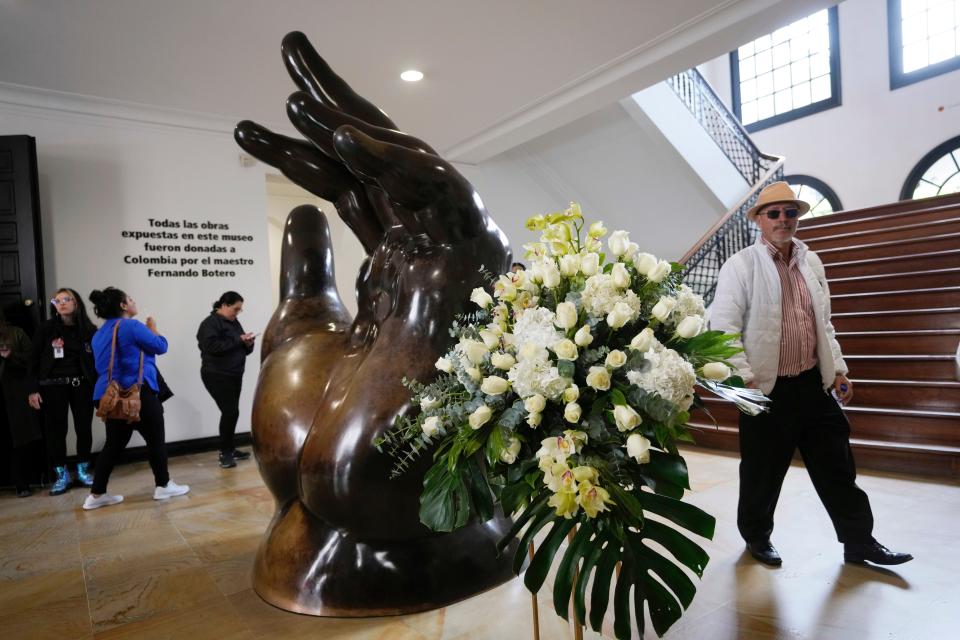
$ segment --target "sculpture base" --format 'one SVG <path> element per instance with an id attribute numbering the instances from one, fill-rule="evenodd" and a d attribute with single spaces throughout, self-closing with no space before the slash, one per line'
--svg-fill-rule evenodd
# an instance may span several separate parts
<path id="1" fill-rule="evenodd" d="M 511 560 L 516 546 L 516 540 L 498 557 L 495 547 L 512 524 L 501 516 L 485 523 L 472 524 L 449 534 L 435 535 L 413 540 L 361 541 L 324 523 L 308 512 L 297 499 L 274 517 L 257 553 L 253 578 L 254 589 L 265 601 L 279 608 L 308 615 L 339 617 L 365 617 L 407 614 L 440 608 L 512 580 Z"/>

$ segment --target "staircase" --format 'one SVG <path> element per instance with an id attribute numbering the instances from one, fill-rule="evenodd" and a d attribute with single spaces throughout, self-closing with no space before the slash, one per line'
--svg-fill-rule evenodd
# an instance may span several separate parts
<path id="1" fill-rule="evenodd" d="M 830 288 L 835 329 L 854 384 L 854 399 L 845 412 L 851 424 L 851 441 L 858 467 L 907 472 L 960 479 L 960 263 L 960 194 L 845 212 L 802 221 L 798 237 L 823 259 Z M 714 397 L 703 398 L 719 427 L 700 411 L 693 414 L 692 424 L 701 428 L 694 434 L 699 445 L 737 451 L 737 411 L 732 404 Z"/>

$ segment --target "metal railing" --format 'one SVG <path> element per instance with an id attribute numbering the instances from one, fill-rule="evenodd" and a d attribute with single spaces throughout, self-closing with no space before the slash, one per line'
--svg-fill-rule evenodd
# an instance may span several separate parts
<path id="1" fill-rule="evenodd" d="M 684 280 L 694 291 L 703 296 L 706 304 L 711 304 L 714 295 L 719 269 L 728 258 L 755 241 L 759 231 L 755 224 L 746 218 L 746 213 L 753 205 L 764 187 L 783 178 L 783 158 L 762 153 L 753 142 L 746 130 L 723 103 L 700 73 L 694 68 L 673 76 L 666 81 L 751 187 L 747 195 L 731 209 L 679 260 L 687 267 Z"/>

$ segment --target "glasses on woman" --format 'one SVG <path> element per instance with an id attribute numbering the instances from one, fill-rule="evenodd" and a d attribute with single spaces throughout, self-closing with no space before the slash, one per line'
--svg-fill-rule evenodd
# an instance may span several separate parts
<path id="1" fill-rule="evenodd" d="M 56 305 L 60 305 L 67 304 L 76 300 L 71 296 L 62 296 L 60 297 L 55 297 L 50 300 L 51 304 Z"/>
<path id="2" fill-rule="evenodd" d="M 799 213 L 799 209 L 794 207 L 786 208 L 780 208 L 776 207 L 766 209 L 763 213 L 771 220 L 777 220 L 782 212 L 787 219 L 794 219 L 798 217 Z"/>

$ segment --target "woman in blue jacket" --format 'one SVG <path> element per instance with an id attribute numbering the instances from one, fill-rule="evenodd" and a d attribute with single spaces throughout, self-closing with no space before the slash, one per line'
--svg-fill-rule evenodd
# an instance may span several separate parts
<path id="1" fill-rule="evenodd" d="M 98 377 L 93 396 L 96 405 L 107 389 L 114 328 L 118 322 L 116 354 L 113 369 L 113 377 L 123 390 L 138 382 L 141 352 L 143 356 L 143 378 L 140 394 L 141 400 L 140 421 L 135 423 L 111 419 L 106 421 L 106 441 L 97 461 L 91 491 L 83 505 L 84 509 L 94 509 L 119 503 L 124 496 L 107 494 L 107 484 L 112 470 L 135 430 L 139 432 L 146 443 L 150 465 L 155 479 L 154 500 L 161 500 L 187 493 L 190 487 L 177 484 L 169 479 L 165 441 L 163 409 L 157 395 L 160 389 L 155 357 L 168 351 L 167 339 L 159 335 L 154 318 L 147 318 L 146 325 L 134 319 L 138 312 L 136 302 L 124 292 L 113 287 L 108 287 L 101 291 L 95 290 L 89 296 L 97 316 L 106 321 L 93 337 L 92 344 Z"/>

